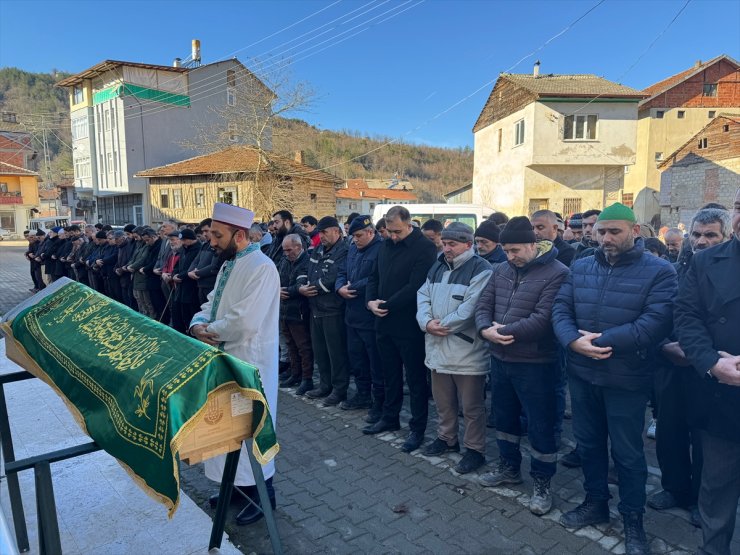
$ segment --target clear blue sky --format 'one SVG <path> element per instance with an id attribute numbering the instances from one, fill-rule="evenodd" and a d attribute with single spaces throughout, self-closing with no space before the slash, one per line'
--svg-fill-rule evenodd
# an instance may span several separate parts
<path id="1" fill-rule="evenodd" d="M 309 83 L 319 95 L 311 112 L 299 116 L 324 129 L 350 129 L 438 146 L 473 146 L 472 127 L 500 71 L 529 73 L 536 58 L 542 61 L 542 73 L 594 73 L 640 89 L 691 66 L 697 59 L 706 60 L 723 53 L 740 58 L 740 3 L 736 0 L 692 0 L 676 21 L 630 72 L 626 72 L 685 4 L 686 0 L 606 0 L 580 21 L 531 57 L 526 57 L 601 0 L 555 1 L 438 0 L 242 1 L 16 1 L 0 0 L 0 65 L 47 73 L 53 68 L 77 73 L 107 58 L 168 65 L 189 55 L 191 38 L 201 39 L 203 61 L 209 62 L 235 55 L 249 66 L 251 59 L 292 58 L 292 79 Z"/>

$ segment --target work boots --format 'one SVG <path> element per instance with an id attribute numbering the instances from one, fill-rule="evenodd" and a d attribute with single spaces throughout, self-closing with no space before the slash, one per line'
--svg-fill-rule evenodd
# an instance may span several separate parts
<path id="1" fill-rule="evenodd" d="M 650 555 L 650 549 L 643 525 L 643 514 L 634 512 L 622 515 L 624 524 L 625 546 L 625 551 L 626 555 Z"/>

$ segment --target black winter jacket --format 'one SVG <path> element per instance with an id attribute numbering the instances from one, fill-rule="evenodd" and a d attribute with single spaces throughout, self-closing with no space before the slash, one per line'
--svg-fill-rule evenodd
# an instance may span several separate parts
<path id="1" fill-rule="evenodd" d="M 351 327 L 370 330 L 374 329 L 375 317 L 367 307 L 365 297 L 368 280 L 383 242 L 377 233 L 371 242 L 364 249 L 358 249 L 354 243 L 350 244 L 345 262 L 340 267 L 334 289 L 338 290 L 349 282 L 350 288 L 355 290 L 357 297 L 345 300 L 346 305 L 345 314 L 345 323 Z"/>
<path id="2" fill-rule="evenodd" d="M 537 246 L 541 253 L 531 262 L 521 269 L 509 263 L 496 265 L 489 281 L 476 304 L 475 315 L 476 327 L 479 334 L 494 321 L 505 326 L 498 331 L 503 335 L 514 335 L 514 343 L 506 346 L 488 342 L 492 356 L 504 362 L 548 363 L 557 360 L 558 348 L 551 324 L 551 312 L 553 303 L 561 284 L 568 274 L 568 268 L 557 260 L 558 251 L 550 241 L 540 241 Z"/>
<path id="3" fill-rule="evenodd" d="M 421 333 L 416 321 L 417 303 L 417 290 L 425 283 L 428 272 L 437 259 L 437 253 L 435 245 L 425 237 L 419 229 L 414 227 L 411 233 L 403 240 L 395 243 L 391 240 L 382 241 L 377 260 L 368 281 L 365 298 L 366 302 L 378 299 L 386 301 L 379 307 L 390 311 L 385 317 L 375 319 L 375 328 L 384 334 L 402 337 L 412 337 Z"/>
<path id="4" fill-rule="evenodd" d="M 308 284 L 316 287 L 318 295 L 308 298 L 312 318 L 321 317 L 343 315 L 344 311 L 344 299 L 336 293 L 334 288 L 340 265 L 344 263 L 347 253 L 347 246 L 345 241 L 340 237 L 336 243 L 328 250 L 322 245 L 312 250 L 309 254 L 309 258 L 307 278 L 299 278 L 296 283 L 300 286 Z"/>
<path id="5" fill-rule="evenodd" d="M 291 263 L 285 256 L 278 267 L 281 288 L 286 288 L 289 298 L 285 300 L 281 300 L 280 309 L 280 319 L 291 322 L 308 321 L 310 314 L 308 298 L 302 295 L 298 292 L 299 282 L 307 279 L 308 273 L 309 257 L 309 253 L 304 250 L 296 261 Z"/>
<path id="6" fill-rule="evenodd" d="M 612 356 L 603 360 L 594 360 L 569 350 L 568 367 L 569 372 L 594 385 L 634 391 L 651 389 L 653 382 L 652 374 L 655 363 L 655 351 L 663 339 L 671 332 L 673 300 L 677 290 L 677 278 L 675 270 L 669 262 L 645 252 L 643 238 L 637 237 L 633 248 L 625 252 L 613 266 L 608 263 L 602 249 L 597 249 L 594 255 L 573 261 L 570 275 L 564 282 L 555 300 L 552 317 L 555 334 L 565 348 L 581 336 L 578 329 L 603 334 L 592 343 L 600 347 L 612 346 Z"/>

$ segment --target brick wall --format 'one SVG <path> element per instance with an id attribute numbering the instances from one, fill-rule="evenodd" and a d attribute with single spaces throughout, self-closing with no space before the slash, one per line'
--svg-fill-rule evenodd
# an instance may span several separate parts
<path id="1" fill-rule="evenodd" d="M 702 71 L 654 98 L 640 107 L 640 110 L 652 108 L 697 107 L 706 107 L 729 108 L 740 106 L 740 70 L 726 60 L 721 60 Z M 717 97 L 703 96 L 703 87 L 705 83 L 717 83 Z"/>

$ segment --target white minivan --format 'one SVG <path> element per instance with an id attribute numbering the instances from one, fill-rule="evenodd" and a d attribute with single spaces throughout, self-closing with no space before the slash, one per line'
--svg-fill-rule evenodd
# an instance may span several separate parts
<path id="1" fill-rule="evenodd" d="M 435 219 L 441 222 L 445 227 L 450 223 L 455 221 L 464 223 L 475 229 L 496 210 L 482 205 L 470 204 L 454 204 L 436 203 L 434 204 L 404 204 L 403 206 L 409 210 L 412 220 L 417 220 L 420 225 L 430 219 Z M 394 204 L 377 204 L 374 209 L 372 216 L 373 222 L 377 223 Z"/>

